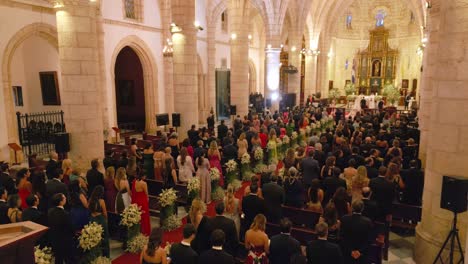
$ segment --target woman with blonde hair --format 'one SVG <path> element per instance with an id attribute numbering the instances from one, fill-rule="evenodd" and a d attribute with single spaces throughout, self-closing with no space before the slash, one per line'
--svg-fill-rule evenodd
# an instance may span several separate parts
<path id="1" fill-rule="evenodd" d="M 266 224 L 266 218 L 263 214 L 259 214 L 255 216 L 249 230 L 245 233 L 245 247 L 249 252 L 245 262 L 247 264 L 252 264 L 256 263 L 263 264 L 267 264 L 268 262 L 267 254 L 269 253 L 269 238 L 265 232 Z"/>
<path id="2" fill-rule="evenodd" d="M 63 178 L 63 182 L 67 185 L 69 185 L 70 181 L 70 177 L 72 173 L 73 169 L 72 168 L 72 163 L 71 159 L 64 159 L 62 162 Z"/>
<path id="3" fill-rule="evenodd" d="M 367 175 L 367 168 L 364 166 L 359 166 L 356 174 L 352 179 L 351 183 L 351 187 L 352 201 L 359 199 L 362 199 L 362 188 L 364 187 L 368 187 L 369 183 L 369 179 Z"/>
<path id="4" fill-rule="evenodd" d="M 225 211 L 224 216 L 234 221 L 237 230 L 237 234 L 239 235 L 240 229 L 240 220 L 241 204 L 237 198 L 235 196 L 235 190 L 234 188 L 230 183 L 227 188 L 225 198 L 224 197 Z"/>
<path id="5" fill-rule="evenodd" d="M 269 162 L 277 163 L 278 159 L 277 142 L 276 143 L 277 138 L 275 129 L 271 128 L 269 134 L 269 139 L 267 145 L 267 146 L 269 153 Z"/>
<path id="6" fill-rule="evenodd" d="M 125 168 L 120 167 L 117 171 L 115 181 L 114 183 L 116 188 L 118 191 L 116 198 L 116 205 L 115 203 L 116 210 L 119 214 L 121 212 L 131 204 L 131 191 L 127 177 L 126 171 Z"/>
<path id="7" fill-rule="evenodd" d="M 405 187 L 404 181 L 403 180 L 400 175 L 400 171 L 399 166 L 395 163 L 391 163 L 393 162 L 389 163 L 387 171 L 385 176 L 386 176 L 387 181 L 392 182 L 395 186 L 395 188 L 404 189 Z"/>
<path id="8" fill-rule="evenodd" d="M 179 181 L 185 183 L 189 182 L 193 177 L 193 173 L 195 173 L 194 165 L 193 164 L 192 159 L 188 154 L 187 148 L 183 147 L 182 146 L 180 153 L 180 154 L 177 158 L 177 165 L 179 169 Z"/>
<path id="9" fill-rule="evenodd" d="M 238 154 L 238 158 L 241 159 L 244 154 L 247 153 L 248 143 L 246 139 L 246 135 L 245 133 L 241 133 L 238 140 L 237 139 Z"/>
<path id="10" fill-rule="evenodd" d="M 296 161 L 295 150 L 292 148 L 288 148 L 286 152 L 286 155 L 284 159 L 284 165 L 285 171 L 286 171 L 290 169 L 288 168 L 295 167 L 296 163 Z"/>
<path id="11" fill-rule="evenodd" d="M 218 146 L 215 140 L 211 141 L 210 146 L 208 150 L 208 157 L 210 165 L 210 168 L 217 168 L 219 172 L 220 175 L 219 184 L 222 188 L 224 185 L 224 181 L 222 173 L 221 162 L 221 155 L 218 149 Z"/>
<path id="12" fill-rule="evenodd" d="M 115 202 L 118 190 L 117 189 L 114 182 L 115 182 L 115 170 L 113 166 L 109 166 L 106 170 L 104 182 L 105 196 L 105 201 L 106 207 L 108 211 L 113 212 L 115 211 Z"/>
<path id="13" fill-rule="evenodd" d="M 193 200 L 191 206 L 189 210 L 189 219 L 191 223 L 197 229 L 201 222 L 203 217 L 205 217 L 203 215 L 206 210 L 206 206 L 203 201 L 198 198 L 197 198 Z"/>

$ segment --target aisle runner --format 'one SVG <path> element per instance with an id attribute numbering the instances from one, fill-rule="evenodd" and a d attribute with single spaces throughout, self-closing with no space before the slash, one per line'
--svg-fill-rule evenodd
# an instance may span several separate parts
<path id="1" fill-rule="evenodd" d="M 163 239 L 163 246 L 167 242 L 172 243 L 176 243 L 181 241 L 183 237 L 182 230 L 183 232 L 183 226 L 187 223 L 187 219 L 185 216 L 182 220 L 183 225 L 179 228 L 168 232 L 164 232 Z M 139 264 L 139 254 L 125 253 L 111 262 L 114 264 L 134 264 L 132 263 Z M 245 188 L 250 184 L 247 182 L 243 182 L 241 188 L 237 191 L 235 195 L 237 199 L 242 199 Z M 206 215 L 211 217 L 215 215 L 215 204 L 216 203 L 212 202 L 207 205 L 207 210 Z"/>

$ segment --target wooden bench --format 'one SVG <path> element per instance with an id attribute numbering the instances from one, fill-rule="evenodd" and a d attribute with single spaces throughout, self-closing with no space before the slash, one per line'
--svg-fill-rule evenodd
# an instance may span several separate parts
<path id="1" fill-rule="evenodd" d="M 291 236 L 298 240 L 301 244 L 305 246 L 308 242 L 317 238 L 317 236 L 314 230 L 309 229 L 305 228 L 298 228 L 294 227 L 291 231 Z M 281 233 L 279 224 L 270 223 L 266 223 L 266 232 L 269 238 L 273 236 Z"/>
<path id="2" fill-rule="evenodd" d="M 401 203 L 393 203 L 392 208 L 392 226 L 394 226 L 406 229 L 414 229 L 419 221 L 421 221 L 422 210 L 421 206 L 410 205 Z"/>
<path id="3" fill-rule="evenodd" d="M 149 195 L 158 196 L 162 191 L 164 184 L 162 181 L 160 181 L 152 179 L 146 179 L 147 184 L 148 188 L 148 191 Z"/>
<path id="4" fill-rule="evenodd" d="M 314 229 L 319 220 L 321 214 L 300 208 L 298 208 L 287 206 L 282 206 L 283 217 L 286 217 L 290 219 L 294 226 L 301 227 L 306 227 L 312 229 Z"/>
<path id="5" fill-rule="evenodd" d="M 184 206 L 187 205 L 188 198 L 188 194 L 187 185 L 185 184 L 176 184 L 175 188 L 174 188 L 177 192 L 177 204 L 180 205 Z"/>

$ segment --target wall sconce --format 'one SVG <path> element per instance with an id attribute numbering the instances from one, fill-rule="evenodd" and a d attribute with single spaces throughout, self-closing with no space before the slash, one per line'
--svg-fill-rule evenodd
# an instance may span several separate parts
<path id="1" fill-rule="evenodd" d="M 163 56 L 166 57 L 172 57 L 173 55 L 173 45 L 172 41 L 168 38 L 167 40 L 166 38 L 166 43 L 168 43 L 164 46 L 163 51 Z"/>
<path id="2" fill-rule="evenodd" d="M 294 46 L 292 46 L 291 49 L 292 52 L 294 52 L 298 49 Z"/>
<path id="3" fill-rule="evenodd" d="M 64 7 L 64 4 L 58 1 L 56 1 L 53 6 L 54 9 L 55 7 L 55 9 Z"/>
<path id="4" fill-rule="evenodd" d="M 196 22 L 195 20 L 194 24 L 195 28 L 196 28 L 200 31 L 203 31 L 204 29 L 197 20 Z"/>
<path id="5" fill-rule="evenodd" d="M 182 28 L 181 28 L 178 26 L 173 22 L 174 23 L 171 23 L 170 27 L 170 31 L 172 34 L 177 33 L 178 33 L 182 32 Z"/>
<path id="6" fill-rule="evenodd" d="M 267 46 L 267 49 L 271 49 L 272 47 L 271 43 L 270 45 L 269 43 Z"/>
<path id="7" fill-rule="evenodd" d="M 249 41 L 250 40 L 252 40 L 252 35 L 250 33 L 248 36 Z"/>
<path id="8" fill-rule="evenodd" d="M 432 4 L 431 1 L 426 1 L 426 7 L 427 9 L 431 9 L 432 8 Z"/>
<path id="9" fill-rule="evenodd" d="M 237 34 L 236 33 L 232 33 L 231 35 L 231 39 L 234 40 L 238 39 L 237 38 Z"/>

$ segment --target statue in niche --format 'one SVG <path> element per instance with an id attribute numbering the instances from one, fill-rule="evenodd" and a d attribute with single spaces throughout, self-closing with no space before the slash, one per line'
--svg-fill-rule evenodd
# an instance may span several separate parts
<path id="1" fill-rule="evenodd" d="M 386 16 L 385 10 L 378 10 L 376 16 L 375 15 L 376 23 L 376 27 L 383 27 L 384 25 L 384 20 Z"/>
<path id="2" fill-rule="evenodd" d="M 375 60 L 372 65 L 372 76 L 376 77 L 380 77 L 381 75 L 381 64 L 380 60 Z"/>

